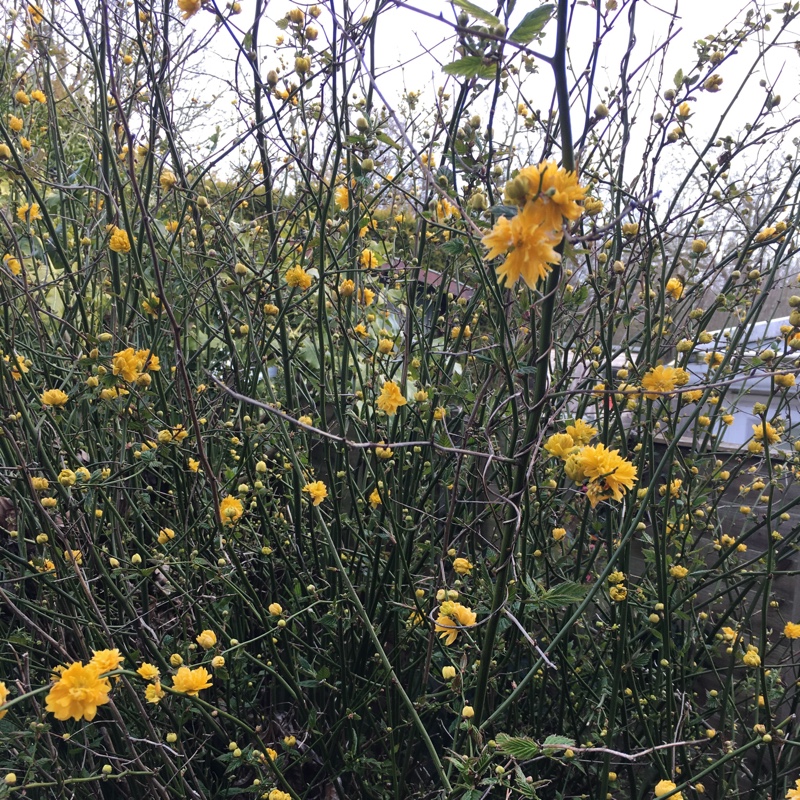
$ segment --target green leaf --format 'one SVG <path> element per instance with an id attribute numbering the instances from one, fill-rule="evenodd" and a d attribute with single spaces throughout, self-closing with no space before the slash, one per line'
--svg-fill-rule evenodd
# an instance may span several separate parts
<path id="1" fill-rule="evenodd" d="M 552 4 L 546 4 L 530 12 L 528 12 L 520 23 L 514 30 L 509 37 L 510 40 L 519 44 L 526 45 L 541 34 L 543 29 L 551 17 L 555 6 Z"/>
<path id="2" fill-rule="evenodd" d="M 374 136 L 377 140 L 398 150 L 400 150 L 401 146 L 384 132 L 379 132 Z"/>
<path id="3" fill-rule="evenodd" d="M 567 748 L 575 746 L 575 741 L 567 737 L 556 735 L 550 735 L 545 740 L 543 744 L 543 748 Z"/>
<path id="4" fill-rule="evenodd" d="M 540 746 L 533 740 L 527 737 L 512 737 L 500 732 L 496 737 L 497 747 L 501 752 L 509 754 L 514 758 L 521 761 L 533 759 L 541 752 Z"/>
<path id="5" fill-rule="evenodd" d="M 500 24 L 499 18 L 478 6 L 468 0 L 451 0 L 452 3 L 470 14 L 474 17 L 483 21 L 490 25 L 495 26 Z"/>
<path id="6" fill-rule="evenodd" d="M 562 607 L 580 602 L 587 592 L 587 587 L 582 584 L 567 581 L 549 589 L 542 589 L 540 585 L 536 587 L 535 596 L 528 601 L 538 608 L 551 609 L 557 609 Z"/>
<path id="7" fill-rule="evenodd" d="M 519 210 L 516 206 L 499 204 L 491 207 L 490 209 L 493 219 L 503 216 L 510 218 L 515 217 Z"/>
<path id="8" fill-rule="evenodd" d="M 683 84 L 684 79 L 684 75 L 682 69 L 679 69 L 676 73 L 673 79 L 674 84 L 676 89 L 680 89 Z"/>
<path id="9" fill-rule="evenodd" d="M 462 58 L 443 67 L 443 70 L 446 74 L 470 78 L 476 76 L 485 79 L 490 79 L 496 76 L 496 64 L 486 64 L 482 56 L 468 56 Z"/>
<path id="10" fill-rule="evenodd" d="M 462 240 L 460 239 L 453 239 L 441 245 L 441 251 L 450 256 L 456 256 L 465 252 L 465 246 Z"/>

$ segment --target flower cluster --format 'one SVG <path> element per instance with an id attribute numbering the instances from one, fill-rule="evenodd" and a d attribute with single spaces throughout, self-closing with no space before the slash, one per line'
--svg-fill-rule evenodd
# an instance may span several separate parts
<path id="1" fill-rule="evenodd" d="M 558 433 L 551 435 L 545 443 L 544 448 L 547 452 L 563 461 L 565 472 L 570 479 L 578 483 L 584 483 L 587 496 L 593 508 L 601 501 L 612 499 L 620 501 L 628 490 L 632 489 L 637 479 L 637 468 L 629 461 L 620 456 L 618 450 L 607 449 L 603 444 L 589 445 L 588 441 L 598 432 L 595 428 L 582 420 L 578 420 L 572 425 L 567 427 L 567 433 Z"/>
<path id="2" fill-rule="evenodd" d="M 521 277 L 531 290 L 550 273 L 552 265 L 560 262 L 562 256 L 554 249 L 562 241 L 564 220 L 575 221 L 583 214 L 582 202 L 587 190 L 578 183 L 577 173 L 560 168 L 553 160 L 523 168 L 515 178 L 505 186 L 505 201 L 521 209 L 514 217 L 500 217 L 490 233 L 483 237 L 483 243 L 489 250 L 485 258 L 490 260 L 505 254 L 505 260 L 497 268 L 498 280 L 510 289 Z"/>

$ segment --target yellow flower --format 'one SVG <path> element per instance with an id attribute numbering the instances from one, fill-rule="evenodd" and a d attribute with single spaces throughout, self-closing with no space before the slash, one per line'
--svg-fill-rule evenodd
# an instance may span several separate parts
<path id="1" fill-rule="evenodd" d="M 212 679 L 210 673 L 203 667 L 198 667 L 194 669 L 185 666 L 181 666 L 173 678 L 173 690 L 186 694 L 190 696 L 197 696 L 200 691 L 209 688 L 212 684 Z"/>
<path id="2" fill-rule="evenodd" d="M 283 609 L 281 605 L 275 602 L 268 605 L 268 612 L 273 616 L 281 616 L 283 612 Z"/>
<path id="3" fill-rule="evenodd" d="M 589 443 L 592 437 L 598 433 L 596 428 L 580 419 L 577 419 L 574 424 L 566 427 L 566 433 L 571 436 L 576 446 L 583 446 Z"/>
<path id="4" fill-rule="evenodd" d="M 756 648 L 750 645 L 747 651 L 743 654 L 742 659 L 743 663 L 748 667 L 755 668 L 761 665 L 761 658 Z"/>
<path id="5" fill-rule="evenodd" d="M 369 333 L 367 329 L 363 323 L 358 323 L 354 328 L 354 333 L 362 337 L 368 337 Z"/>
<path id="6" fill-rule="evenodd" d="M 17 211 L 17 217 L 22 221 L 27 221 L 31 222 L 42 219 L 42 217 L 38 203 L 26 204 L 20 205 Z"/>
<path id="7" fill-rule="evenodd" d="M 54 682 L 45 700 L 46 710 L 54 715 L 58 720 L 65 721 L 69 719 L 92 721 L 96 715 L 98 707 L 109 702 L 110 684 L 108 680 L 100 677 L 101 667 L 91 662 L 85 666 L 81 662 L 76 662 L 61 668 L 58 679 Z"/>
<path id="8" fill-rule="evenodd" d="M 648 371 L 642 378 L 642 386 L 646 391 L 645 397 L 650 400 L 657 400 L 661 394 L 672 392 L 679 385 L 685 385 L 685 382 L 682 369 L 659 365 Z M 679 382 L 684 380 L 683 384 Z"/>
<path id="9" fill-rule="evenodd" d="M 177 4 L 182 14 L 182 19 L 187 20 L 199 11 L 202 5 L 202 0 L 177 0 Z"/>
<path id="10" fill-rule="evenodd" d="M 780 374 L 774 376 L 775 384 L 783 388 L 790 388 L 794 386 L 796 382 L 795 374 Z"/>
<path id="11" fill-rule="evenodd" d="M 462 709 L 461 716 L 465 719 L 469 719 L 473 718 L 475 713 L 473 707 L 466 704 Z"/>
<path id="12" fill-rule="evenodd" d="M 46 97 L 42 91 L 37 89 L 37 90 L 32 91 L 30 97 L 37 102 L 41 104 L 46 104 Z"/>
<path id="13" fill-rule="evenodd" d="M 566 460 L 574 449 L 575 443 L 571 435 L 567 433 L 557 433 L 550 436 L 544 445 L 544 449 L 552 455 L 560 458 Z"/>
<path id="14" fill-rule="evenodd" d="M 30 102 L 30 99 L 27 94 L 22 88 L 15 93 L 14 98 L 17 103 L 27 106 Z"/>
<path id="15" fill-rule="evenodd" d="M 43 405 L 47 406 L 62 407 L 68 402 L 69 396 L 64 392 L 58 389 L 48 389 L 41 395 L 40 399 Z"/>
<path id="16" fill-rule="evenodd" d="M 577 174 L 558 167 L 557 163 L 551 160 L 523 168 L 517 176 L 505 186 L 505 201 L 521 207 L 534 200 L 542 207 L 542 221 L 548 229 L 560 230 L 563 224 L 562 217 L 572 221 L 576 220 L 583 214 L 583 208 L 578 204 L 584 200 L 586 188 L 579 185 Z"/>
<path id="17" fill-rule="evenodd" d="M 441 673 L 444 681 L 451 680 L 456 676 L 457 672 L 455 667 L 451 665 L 443 666 Z"/>
<path id="18" fill-rule="evenodd" d="M 656 786 L 654 790 L 655 796 L 657 798 L 663 797 L 673 791 L 677 788 L 677 784 L 668 780 L 661 780 Z M 683 800 L 683 796 L 681 792 L 670 795 L 669 800 Z"/>
<path id="19" fill-rule="evenodd" d="M 350 200 L 349 192 L 346 186 L 339 186 L 334 190 L 335 205 L 341 210 L 346 210 L 349 208 Z"/>
<path id="20" fill-rule="evenodd" d="M 281 790 L 277 789 L 272 789 L 269 793 L 267 800 L 292 800 L 291 795 Z"/>
<path id="21" fill-rule="evenodd" d="M 788 790 L 786 796 L 786 800 L 800 800 L 800 779 L 796 779 L 795 784 L 795 788 Z"/>
<path id="22" fill-rule="evenodd" d="M 109 247 L 113 252 L 120 253 L 129 253 L 131 249 L 131 243 L 127 231 L 114 226 L 109 243 Z"/>
<path id="23" fill-rule="evenodd" d="M 134 382 L 140 374 L 142 362 L 132 347 L 116 353 L 112 357 L 112 371 L 114 376 L 121 376 L 126 382 Z"/>
<path id="24" fill-rule="evenodd" d="M 145 690 L 145 698 L 148 703 L 157 704 L 162 700 L 165 695 L 165 693 L 159 681 L 148 684 Z"/>
<path id="25" fill-rule="evenodd" d="M 671 576 L 677 580 L 682 580 L 688 575 L 689 571 L 687 568 L 681 565 L 673 565 L 669 571 Z"/>
<path id="26" fill-rule="evenodd" d="M 787 622 L 784 628 L 783 632 L 785 637 L 789 639 L 795 639 L 800 638 L 800 623 Z"/>
<path id="27" fill-rule="evenodd" d="M 363 250 L 360 256 L 359 261 L 360 266 L 365 269 L 371 269 L 378 266 L 377 258 L 374 252 L 367 248 Z"/>
<path id="28" fill-rule="evenodd" d="M 753 439 L 758 442 L 762 442 L 765 436 L 765 430 L 768 444 L 776 444 L 780 442 L 780 437 L 777 431 L 769 422 L 762 424 L 752 425 L 753 433 Z"/>
<path id="29" fill-rule="evenodd" d="M 188 467 L 191 472 L 197 473 L 200 467 L 200 461 L 189 457 L 188 462 Z"/>
<path id="30" fill-rule="evenodd" d="M 217 669 L 225 666 L 225 659 L 222 655 L 218 655 L 213 658 L 211 662 L 212 668 Z"/>
<path id="31" fill-rule="evenodd" d="M 322 481 L 319 480 L 308 484 L 303 487 L 303 492 L 307 493 L 311 498 L 314 506 L 318 506 L 328 497 L 327 485 Z"/>
<path id="32" fill-rule="evenodd" d="M 407 401 L 396 384 L 392 381 L 386 381 L 377 400 L 377 405 L 379 409 L 391 416 L 395 415 L 399 407 L 407 404 Z"/>
<path id="33" fill-rule="evenodd" d="M 6 686 L 5 682 L 0 681 L 0 706 L 4 705 L 8 701 L 9 692 Z M 5 710 L 0 710 L 0 719 L 4 718 L 8 712 L 6 708 Z"/>
<path id="34" fill-rule="evenodd" d="M 349 279 L 345 279 L 338 287 L 338 292 L 340 296 L 345 297 L 349 297 L 354 293 L 355 289 L 355 284 L 353 280 Z"/>
<path id="35" fill-rule="evenodd" d="M 382 505 L 382 500 L 379 492 L 377 488 L 375 488 L 370 495 L 369 501 L 374 511 L 380 505 Z"/>
<path id="36" fill-rule="evenodd" d="M 205 629 L 196 638 L 195 640 L 204 650 L 208 650 L 214 647 L 217 643 L 217 638 L 215 633 L 213 630 Z"/>
<path id="37" fill-rule="evenodd" d="M 311 276 L 300 265 L 296 265 L 289 269 L 286 274 L 286 282 L 289 287 L 294 288 L 299 288 L 303 290 L 307 290 L 311 286 L 312 280 Z"/>
<path id="38" fill-rule="evenodd" d="M 448 647 L 455 641 L 461 627 L 469 627 L 475 624 L 477 616 L 472 610 L 457 602 L 447 601 L 441 605 L 435 624 L 435 631 Z"/>
<path id="39" fill-rule="evenodd" d="M 159 178 L 159 182 L 162 189 L 166 192 L 173 188 L 177 182 L 177 177 L 170 171 L 165 169 L 161 174 Z"/>
<path id="40" fill-rule="evenodd" d="M 379 340 L 378 349 L 381 354 L 389 354 L 393 351 L 394 347 L 394 343 L 392 340 L 383 338 Z"/>
<path id="41" fill-rule="evenodd" d="M 23 120 L 20 118 L 13 115 L 9 115 L 9 127 L 12 131 L 16 133 L 20 132 L 23 128 Z"/>
<path id="42" fill-rule="evenodd" d="M 220 515 L 223 525 L 234 525 L 241 517 L 243 513 L 243 506 L 241 501 L 234 497 L 228 496 L 223 499 L 220 504 Z"/>
<path id="43" fill-rule="evenodd" d="M 112 387 L 101 390 L 100 395 L 101 399 L 106 400 L 112 400 L 130 394 L 127 389 L 115 387 Z"/>
<path id="44" fill-rule="evenodd" d="M 19 260 L 15 257 L 10 254 L 6 254 L 3 258 L 3 263 L 7 268 L 13 275 L 17 276 L 21 274 L 21 265 Z"/>
<path id="45" fill-rule="evenodd" d="M 560 262 L 561 257 L 553 248 L 561 241 L 561 233 L 548 228 L 542 220 L 540 211 L 535 203 L 527 203 L 522 211 L 509 220 L 506 216 L 499 218 L 495 226 L 490 233 L 483 237 L 482 242 L 489 250 L 484 260 L 490 260 L 502 255 L 507 255 L 506 259 L 497 269 L 498 282 L 505 280 L 505 288 L 513 288 L 520 276 L 532 290 L 551 271 L 551 264 Z"/>
<path id="46" fill-rule="evenodd" d="M 684 288 L 683 282 L 677 278 L 671 278 L 667 281 L 666 288 L 666 293 L 676 300 L 681 298 Z"/>
<path id="47" fill-rule="evenodd" d="M 566 530 L 561 527 L 557 527 L 552 529 L 551 534 L 553 539 L 557 542 L 562 540 L 566 535 Z"/>
<path id="48" fill-rule="evenodd" d="M 93 656 L 90 663 L 99 667 L 101 675 L 119 668 L 124 659 L 117 648 L 97 651 L 93 650 Z"/>
<path id="49" fill-rule="evenodd" d="M 8 145 L 4 143 L 0 143 L 0 160 L 9 160 L 11 157 L 11 150 Z"/>
<path id="50" fill-rule="evenodd" d="M 136 671 L 141 678 L 148 681 L 155 681 L 159 678 L 160 672 L 156 666 L 145 661 Z"/>
<path id="51" fill-rule="evenodd" d="M 590 482 L 587 493 L 593 508 L 598 502 L 612 497 L 618 501 L 622 499 L 626 490 L 630 490 L 637 479 L 637 468 L 628 461 L 622 458 L 617 450 L 607 450 L 602 443 L 595 446 L 585 446 L 578 455 L 578 466 L 581 472 Z"/>
<path id="52" fill-rule="evenodd" d="M 464 558 L 456 558 L 453 562 L 453 568 L 456 573 L 461 575 L 465 575 L 469 574 L 473 568 L 473 566 L 468 559 Z"/>
<path id="53" fill-rule="evenodd" d="M 609 587 L 609 595 L 613 601 L 618 602 L 624 601 L 627 597 L 628 592 L 626 587 L 617 585 Z"/>
<path id="54" fill-rule="evenodd" d="M 441 421 L 445 418 L 446 414 L 446 408 L 442 406 L 437 406 L 433 412 L 433 417 L 435 421 Z"/>

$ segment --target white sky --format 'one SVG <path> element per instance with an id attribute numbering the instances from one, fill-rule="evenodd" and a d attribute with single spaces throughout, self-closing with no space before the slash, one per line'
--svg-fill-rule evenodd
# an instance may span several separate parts
<path id="1" fill-rule="evenodd" d="M 441 64 L 453 60 L 451 28 L 402 6 L 383 11 L 378 30 L 376 56 L 379 87 L 391 105 L 397 101 L 405 88 L 424 91 L 431 102 L 434 89 L 443 85 L 448 77 L 441 72 Z M 661 90 L 669 86 L 678 67 L 687 72 L 694 62 L 693 42 L 718 31 L 733 20 L 742 19 L 746 8 L 753 8 L 760 17 L 776 4 L 738 0 L 672 0 L 636 0 L 636 41 L 628 69 L 635 69 L 664 42 L 672 13 L 677 5 L 676 33 L 668 51 Z M 739 99 L 739 110 L 732 119 L 745 121 L 764 100 L 765 90 L 757 85 L 763 77 L 782 97 L 781 109 L 771 122 L 776 125 L 797 111 L 794 100 L 800 76 L 800 58 L 794 48 L 786 46 L 757 67 L 749 87 Z M 723 90 L 715 94 L 696 92 L 692 125 L 696 132 L 710 132 L 757 55 L 759 42 L 751 41 L 734 57 L 722 64 L 718 71 L 724 78 Z M 591 105 L 606 99 L 605 87 L 619 87 L 620 61 L 628 43 L 627 15 L 632 3 L 619 1 L 620 9 L 612 32 L 604 42 Z M 292 7 L 308 5 L 280 0 L 266 2 L 266 24 L 262 24 L 262 75 L 279 63 L 280 55 L 291 65 L 295 51 L 285 46 L 278 51 L 273 45 L 280 32 L 274 25 Z M 210 75 L 203 92 L 207 94 L 215 80 L 232 83 L 235 48 L 227 32 L 220 30 L 203 53 L 203 68 Z M 577 4 L 570 39 L 570 60 L 577 70 L 587 63 L 594 38 L 595 12 L 590 6 Z M 552 82 L 548 66 L 542 63 L 539 74 L 528 78 L 522 91 L 532 108 L 548 109 L 552 94 Z M 221 92 L 213 116 L 223 121 L 222 139 L 244 129 L 238 110 L 230 105 L 235 93 L 230 89 Z M 640 71 L 636 81 L 647 75 L 638 122 L 649 123 L 657 75 Z M 407 0 L 408 4 L 451 20 L 455 17 L 451 4 L 442 0 Z M 242 14 L 232 19 L 242 32 L 251 28 L 254 0 L 241 0 Z M 210 31 L 213 15 L 202 13 L 185 23 L 198 37 Z M 550 20 L 543 43 L 531 46 L 550 54 L 555 44 L 555 22 Z M 316 47 L 320 50 L 330 25 L 329 4 L 320 3 L 324 10 L 317 23 L 322 31 Z M 510 28 L 528 11 L 540 5 L 538 1 L 518 0 Z M 630 155 L 635 159 L 645 133 L 642 129 L 637 143 L 636 135 L 632 138 Z M 577 138 L 583 128 L 583 114 L 574 111 L 574 133 Z M 370 1 L 354 7 L 369 14 L 375 3 Z M 779 15 L 774 13 L 772 36 L 778 30 Z M 493 11 L 490 0 L 482 0 L 478 4 Z M 458 85 L 451 77 L 448 90 L 454 93 Z M 736 134 L 731 124 L 721 132 Z M 338 10 L 342 0 L 334 0 Z"/>

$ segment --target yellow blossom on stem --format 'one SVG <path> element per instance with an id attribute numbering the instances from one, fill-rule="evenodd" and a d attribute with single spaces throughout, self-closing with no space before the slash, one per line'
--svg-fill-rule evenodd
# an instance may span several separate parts
<path id="1" fill-rule="evenodd" d="M 186 694 L 190 696 L 197 696 L 200 691 L 209 688 L 212 684 L 212 678 L 209 672 L 203 667 L 199 667 L 192 669 L 186 666 L 181 666 L 173 678 L 173 690 Z"/>
<path id="2" fill-rule="evenodd" d="M 202 0 L 177 0 L 178 7 L 182 13 L 182 19 L 187 20 L 200 10 L 202 6 Z"/>
<path id="3" fill-rule="evenodd" d="M 69 396 L 61 390 L 57 389 L 48 389 L 41 395 L 40 400 L 44 406 L 62 407 L 69 401 Z"/>
<path id="4" fill-rule="evenodd" d="M 237 498 L 229 496 L 223 499 L 220 503 L 220 516 L 223 525 L 234 525 L 241 517 L 243 513 L 243 506 L 241 501 Z"/>
<path id="5" fill-rule="evenodd" d="M 159 678 L 160 672 L 156 666 L 145 661 L 136 671 L 141 678 L 148 681 L 155 681 Z"/>
<path id="6" fill-rule="evenodd" d="M 306 290 L 311 286 L 312 280 L 311 276 L 300 265 L 296 265 L 289 269 L 286 274 L 286 282 L 289 287 L 294 288 L 299 288 L 302 290 Z"/>
<path id="7" fill-rule="evenodd" d="M 562 234 L 548 226 L 542 218 L 540 209 L 533 203 L 527 203 L 523 210 L 512 218 L 501 217 L 490 233 L 483 237 L 482 242 L 489 250 L 484 260 L 491 260 L 505 254 L 507 259 L 497 268 L 497 277 L 499 282 L 505 281 L 505 288 L 512 288 L 521 277 L 531 290 L 550 273 L 552 264 L 560 263 L 561 258 L 554 248 L 561 240 Z"/>
<path id="8" fill-rule="evenodd" d="M 655 787 L 654 792 L 656 798 L 664 797 L 677 788 L 677 784 L 669 780 L 661 780 Z M 681 792 L 678 792 L 670 795 L 669 800 L 683 800 L 683 796 Z"/>
<path id="9" fill-rule="evenodd" d="M 318 506 L 328 497 L 327 485 L 322 481 L 319 480 L 314 482 L 306 484 L 303 488 L 303 492 L 307 493 L 311 498 L 314 506 Z"/>
<path id="10" fill-rule="evenodd" d="M 440 606 L 435 625 L 435 631 L 448 647 L 456 640 L 461 628 L 473 626 L 476 622 L 477 616 L 471 609 L 459 603 L 451 601 L 446 601 Z"/>
<path id="11" fill-rule="evenodd" d="M 571 436 L 576 446 L 582 446 L 587 445 L 592 438 L 597 434 L 598 430 L 594 427 L 581 419 L 577 419 L 573 424 L 566 427 L 566 433 Z"/>
<path id="12" fill-rule="evenodd" d="M 165 695 L 165 693 L 159 681 L 155 681 L 147 686 L 145 690 L 145 698 L 147 702 L 156 705 L 162 700 Z"/>
<path id="13" fill-rule="evenodd" d="M 406 399 L 395 382 L 387 380 L 384 384 L 381 392 L 377 400 L 377 405 L 379 409 L 391 416 L 395 415 L 399 407 L 408 404 Z"/>
<path id="14" fill-rule="evenodd" d="M 127 231 L 114 226 L 109 242 L 109 247 L 113 252 L 120 253 L 129 253 L 131 249 L 131 243 Z"/>
<path id="15" fill-rule="evenodd" d="M 117 648 L 97 651 L 93 649 L 93 656 L 90 663 L 99 667 L 101 675 L 119 668 L 124 659 Z"/>
<path id="16" fill-rule="evenodd" d="M 108 680 L 100 677 L 101 669 L 99 665 L 90 663 L 85 666 L 78 661 L 60 669 L 58 678 L 53 684 L 45 700 L 46 710 L 54 715 L 58 720 L 65 721 L 69 719 L 92 721 L 96 715 L 98 707 L 108 703 L 111 687 Z"/>
<path id="17" fill-rule="evenodd" d="M 217 642 L 217 638 L 215 632 L 209 629 L 205 629 L 196 638 L 195 640 L 204 650 L 208 650 L 214 647 Z"/>

